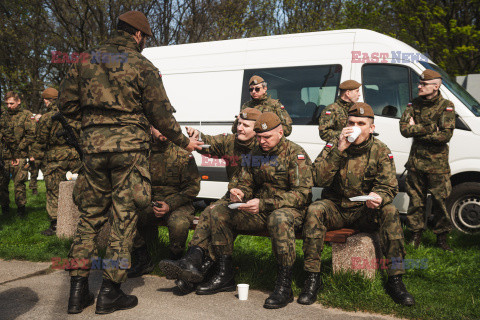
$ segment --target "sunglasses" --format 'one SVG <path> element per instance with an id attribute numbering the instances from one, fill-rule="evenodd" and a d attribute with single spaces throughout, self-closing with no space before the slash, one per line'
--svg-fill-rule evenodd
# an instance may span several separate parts
<path id="1" fill-rule="evenodd" d="M 249 92 L 253 92 L 254 89 L 257 93 L 262 89 L 260 87 L 257 87 L 253 88 L 249 88 Z"/>

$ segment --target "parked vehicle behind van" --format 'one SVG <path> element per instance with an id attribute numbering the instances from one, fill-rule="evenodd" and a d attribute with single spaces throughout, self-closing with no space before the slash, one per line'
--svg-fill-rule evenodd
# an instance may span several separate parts
<path id="1" fill-rule="evenodd" d="M 288 138 L 304 147 L 313 162 L 326 143 L 320 139 L 318 131 L 318 117 L 325 106 L 334 102 L 337 96 L 340 82 L 350 79 L 363 83 L 361 100 L 371 105 L 376 115 L 375 120 L 377 137 L 387 144 L 393 152 L 401 191 L 394 202 L 401 213 L 407 213 L 408 199 L 404 187 L 404 166 L 407 161 L 412 140 L 401 136 L 399 129 L 399 120 L 409 101 L 417 96 L 419 76 L 425 69 L 432 69 L 442 74 L 443 84 L 440 89 L 442 95 L 454 103 L 457 118 L 455 131 L 450 144 L 450 162 L 453 191 L 447 203 L 454 225 L 464 233 L 480 232 L 480 105 L 476 100 L 427 57 L 401 41 L 373 31 L 358 29 L 293 34 L 158 47 L 145 49 L 143 54 L 160 69 L 169 98 L 177 111 L 175 115 L 180 124 L 196 127 L 206 134 L 228 133 L 242 103 L 250 99 L 247 81 L 254 73 L 266 79 L 269 94 L 282 102 L 293 120 L 293 132 Z M 196 154 L 196 160 L 202 176 L 200 198 L 219 198 L 225 193 L 227 186 L 224 160 L 206 158 Z M 314 195 L 318 197 L 321 190 L 314 190 Z"/>

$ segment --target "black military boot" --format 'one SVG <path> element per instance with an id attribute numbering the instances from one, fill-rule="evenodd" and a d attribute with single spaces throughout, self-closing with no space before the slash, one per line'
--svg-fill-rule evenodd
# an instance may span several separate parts
<path id="1" fill-rule="evenodd" d="M 17 213 L 18 215 L 21 219 L 25 219 L 26 217 L 26 210 L 25 206 L 22 206 L 17 208 Z"/>
<path id="2" fill-rule="evenodd" d="M 183 254 L 184 253 L 175 253 L 171 251 L 170 252 L 169 256 L 170 260 L 180 260 L 182 258 Z"/>
<path id="3" fill-rule="evenodd" d="M 193 246 L 188 249 L 186 254 L 179 260 L 173 260 L 165 259 L 160 261 L 159 266 L 160 270 L 165 274 L 167 279 L 180 279 L 188 282 L 197 283 L 201 282 L 203 279 L 203 275 L 200 269 L 201 269 L 202 264 L 204 256 L 204 251 L 201 247 L 197 246 Z"/>
<path id="4" fill-rule="evenodd" d="M 413 235 L 411 243 L 414 247 L 416 249 L 418 248 L 421 242 L 422 238 L 423 231 L 421 229 L 420 231 L 414 232 Z"/>
<path id="5" fill-rule="evenodd" d="M 68 314 L 76 314 L 80 313 L 87 307 L 94 303 L 94 295 L 89 291 L 88 278 L 80 276 L 72 276 L 71 279 L 70 294 L 68 302 Z"/>
<path id="6" fill-rule="evenodd" d="M 178 279 L 174 282 L 180 292 L 184 294 L 188 294 L 196 290 L 197 285 L 183 280 L 182 279 Z M 200 270 L 204 277 L 204 279 L 208 278 L 208 274 L 209 274 L 215 262 L 207 255 L 206 255 L 203 263 Z"/>
<path id="7" fill-rule="evenodd" d="M 298 304 L 308 305 L 313 304 L 317 299 L 317 294 L 323 287 L 322 281 L 319 272 L 308 272 L 304 285 L 303 289 L 297 300 Z"/>
<path id="8" fill-rule="evenodd" d="M 146 246 L 144 246 L 134 250 L 132 253 L 132 258 L 133 262 L 131 268 L 127 272 L 127 278 L 134 278 L 142 276 L 142 275 L 151 273 L 154 269 L 154 265 L 151 259 L 150 255 Z"/>
<path id="9" fill-rule="evenodd" d="M 449 246 L 447 242 L 447 238 L 448 232 L 443 232 L 445 233 L 438 234 L 437 237 L 437 243 L 436 241 L 437 246 L 441 248 L 445 251 L 453 252 L 453 249 L 450 247 Z"/>
<path id="10" fill-rule="evenodd" d="M 2 215 L 4 215 L 5 216 L 10 214 L 10 209 L 9 205 L 2 205 Z"/>
<path id="11" fill-rule="evenodd" d="M 284 307 L 289 303 L 293 302 L 294 298 L 292 288 L 292 271 L 291 267 L 285 266 L 279 266 L 277 273 L 277 278 L 274 290 L 272 294 L 266 299 L 264 304 L 264 308 L 271 309 L 276 309 Z"/>
<path id="12" fill-rule="evenodd" d="M 413 296 L 408 292 L 402 280 L 402 275 L 397 275 L 395 276 L 389 276 L 386 285 L 386 291 L 392 298 L 396 303 L 406 306 L 413 306 L 415 303 Z"/>
<path id="13" fill-rule="evenodd" d="M 56 232 L 57 220 L 55 219 L 56 220 L 51 220 L 49 228 L 41 232 L 42 235 L 48 236 L 52 236 L 56 234 Z"/>
<path id="14" fill-rule="evenodd" d="M 138 300 L 136 296 L 132 295 L 126 295 L 120 288 L 121 284 L 111 281 L 112 280 L 103 279 L 102 285 L 99 292 L 97 299 L 96 309 L 95 313 L 100 314 L 108 314 L 113 312 L 117 310 L 121 310 L 130 309 L 138 305 Z"/>
<path id="15" fill-rule="evenodd" d="M 207 281 L 203 283 L 198 285 L 196 290 L 196 294 L 201 295 L 206 295 L 213 294 L 224 291 L 235 291 L 235 286 L 232 256 L 226 255 L 222 255 L 218 257 L 216 271 L 212 277 Z"/>

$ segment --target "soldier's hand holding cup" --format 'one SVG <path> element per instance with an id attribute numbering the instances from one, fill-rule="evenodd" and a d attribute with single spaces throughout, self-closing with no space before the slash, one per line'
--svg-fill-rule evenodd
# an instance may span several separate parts
<path id="1" fill-rule="evenodd" d="M 351 144 L 353 142 L 349 142 L 348 139 L 348 138 L 354 131 L 353 127 L 344 127 L 339 137 L 338 147 L 339 151 L 343 151 L 348 148 Z"/>
<path id="2" fill-rule="evenodd" d="M 153 206 L 153 211 L 155 216 L 159 218 L 162 217 L 170 211 L 169 205 L 166 202 L 162 201 L 158 201 L 157 200 L 156 205 Z"/>

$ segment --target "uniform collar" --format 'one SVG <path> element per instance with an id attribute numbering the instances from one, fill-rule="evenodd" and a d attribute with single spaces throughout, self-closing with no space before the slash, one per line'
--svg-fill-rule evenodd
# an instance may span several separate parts
<path id="1" fill-rule="evenodd" d="M 265 94 L 258 98 L 259 99 L 253 99 L 253 98 L 251 99 L 259 104 L 265 101 L 269 98 L 269 96 L 266 92 Z"/>
<path id="2" fill-rule="evenodd" d="M 437 104 L 437 103 L 441 98 L 442 100 L 442 96 L 440 92 L 437 92 L 439 93 L 432 98 L 433 99 L 428 99 L 421 97 L 420 96 L 421 100 L 423 106 L 431 106 Z"/>
<path id="3" fill-rule="evenodd" d="M 286 139 L 283 135 L 282 137 L 277 145 L 269 151 L 263 151 L 259 145 L 259 147 L 263 154 L 267 155 L 272 154 L 276 155 L 280 154 L 283 149 L 285 148 L 286 144 Z"/>
<path id="4" fill-rule="evenodd" d="M 17 108 L 13 109 L 7 108 L 7 113 L 13 115 L 18 113 L 22 111 L 23 109 L 22 105 L 19 105 Z"/>
<path id="5" fill-rule="evenodd" d="M 354 103 L 352 102 L 350 102 L 346 101 L 339 97 L 337 100 L 337 103 L 341 105 L 347 112 Z"/>
<path id="6" fill-rule="evenodd" d="M 254 137 L 251 139 L 247 141 L 242 141 L 238 140 L 237 135 L 235 135 L 235 145 L 242 149 L 250 151 L 251 150 L 255 147 L 256 143 L 256 138 Z"/>
<path id="7" fill-rule="evenodd" d="M 106 43 L 125 47 L 141 52 L 142 51 L 140 45 L 135 40 L 132 35 L 124 31 L 118 30 L 117 30 L 113 32 L 112 37 Z"/>
<path id="8" fill-rule="evenodd" d="M 374 138 L 372 134 L 371 134 L 369 139 L 365 141 L 359 145 L 353 145 L 353 144 L 348 148 L 346 150 L 349 155 L 356 155 L 365 153 L 369 150 L 370 150 L 373 144 L 374 140 Z"/>

